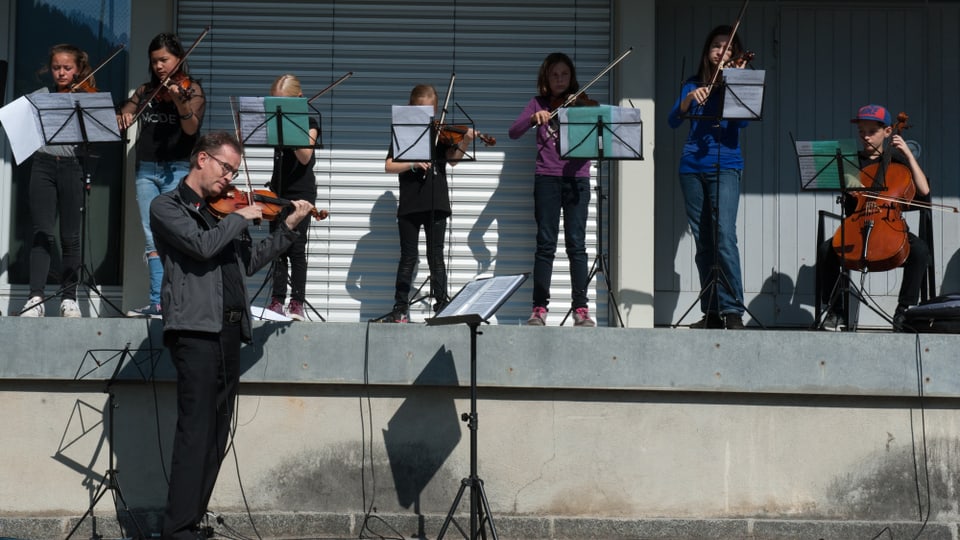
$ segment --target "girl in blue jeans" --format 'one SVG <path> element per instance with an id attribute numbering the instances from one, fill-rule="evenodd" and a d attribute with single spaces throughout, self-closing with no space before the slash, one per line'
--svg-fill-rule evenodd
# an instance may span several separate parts
<path id="1" fill-rule="evenodd" d="M 189 77 L 186 64 L 182 61 L 186 52 L 174 34 L 161 33 L 153 39 L 147 49 L 150 68 L 150 81 L 139 87 L 121 109 L 118 120 L 122 129 L 128 129 L 134 121 L 139 121 L 139 132 L 137 144 L 136 193 L 145 240 L 145 255 L 150 274 L 149 302 L 146 306 L 128 311 L 127 316 L 161 318 L 160 289 L 163 272 L 150 228 L 149 219 L 150 204 L 157 195 L 173 190 L 189 171 L 191 153 L 197 138 L 205 108 L 205 100 L 202 89 L 197 81 Z M 146 101 L 161 83 L 169 79 L 172 83 L 163 87 L 151 101 Z"/>
<path id="2" fill-rule="evenodd" d="M 537 155 L 534 182 L 534 199 L 537 239 L 533 277 L 533 311 L 526 324 L 533 326 L 545 326 L 554 258 L 557 246 L 561 213 L 564 221 L 564 236 L 566 252 L 570 265 L 574 326 L 589 327 L 596 326 L 589 314 L 587 291 L 587 255 L 585 246 L 586 224 L 590 199 L 590 161 L 585 159 L 561 159 L 558 138 L 550 126 L 551 111 L 569 95 L 579 90 L 574 64 L 567 54 L 556 52 L 547 56 L 541 65 L 538 75 L 538 94 L 531 99 L 510 128 L 508 133 L 511 139 L 518 139 L 532 127 L 536 128 Z"/>
<path id="3" fill-rule="evenodd" d="M 686 80 L 668 119 L 671 128 L 677 128 L 690 115 L 690 129 L 683 148 L 679 173 L 687 217 L 696 245 L 695 258 L 702 290 L 714 277 L 719 281 L 700 298 L 703 319 L 691 325 L 692 328 L 716 328 L 743 329 L 742 317 L 744 310 L 742 280 L 736 228 L 743 160 L 739 144 L 739 132 L 747 125 L 746 121 L 719 120 L 721 93 L 708 87 L 717 73 L 729 59 L 739 57 L 744 50 L 739 38 L 730 26 L 718 26 L 711 31 L 704 42 L 698 74 Z M 710 275 L 716 263 L 722 275 Z"/>

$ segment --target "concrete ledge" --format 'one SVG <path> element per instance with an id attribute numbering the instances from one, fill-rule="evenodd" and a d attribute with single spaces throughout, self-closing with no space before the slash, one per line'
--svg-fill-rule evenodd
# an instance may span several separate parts
<path id="1" fill-rule="evenodd" d="M 916 397 L 919 365 L 922 369 L 925 396 L 960 398 L 960 371 L 955 370 L 955 352 L 960 346 L 960 336 L 757 330 L 735 332 L 702 330 L 597 328 L 588 330 L 562 327 L 534 328 L 496 325 L 482 327 L 478 340 L 478 384 L 489 387 L 522 388 L 756 393 Z M 255 325 L 255 343 L 243 349 L 244 382 L 309 384 L 465 386 L 469 385 L 470 337 L 469 327 L 346 323 L 311 324 L 266 322 Z M 133 356 L 119 375 L 121 379 L 173 380 L 174 374 L 162 343 L 162 322 L 125 319 L 86 319 L 78 320 L 5 318 L 0 328 L 5 360 L 0 365 L 0 379 L 101 380 L 109 378 L 116 364 L 110 362 L 129 343 Z"/>

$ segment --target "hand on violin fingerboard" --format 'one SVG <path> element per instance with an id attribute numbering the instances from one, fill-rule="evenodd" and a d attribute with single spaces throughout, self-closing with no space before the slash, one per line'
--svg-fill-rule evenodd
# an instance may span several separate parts
<path id="1" fill-rule="evenodd" d="M 285 223 L 289 229 L 294 230 L 303 219 L 314 211 L 314 206 L 306 200 L 292 200 L 290 202 L 294 210 L 286 217 Z"/>

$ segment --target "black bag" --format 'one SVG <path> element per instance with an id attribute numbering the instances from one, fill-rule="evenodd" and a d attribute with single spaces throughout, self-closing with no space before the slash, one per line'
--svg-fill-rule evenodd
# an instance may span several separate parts
<path id="1" fill-rule="evenodd" d="M 926 333 L 960 333 L 960 293 L 951 293 L 933 298 L 905 310 L 905 318 L 904 322 L 905 330 Z"/>

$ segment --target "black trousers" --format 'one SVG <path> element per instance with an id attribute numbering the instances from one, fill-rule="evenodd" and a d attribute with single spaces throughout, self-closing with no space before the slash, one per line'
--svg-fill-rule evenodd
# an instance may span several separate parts
<path id="1" fill-rule="evenodd" d="M 300 222 L 295 229 L 299 233 L 297 237 L 289 247 L 275 259 L 273 269 L 272 296 L 280 299 L 281 303 L 286 296 L 289 269 L 290 298 L 301 302 L 305 301 L 305 288 L 308 267 L 306 253 L 308 230 L 312 221 L 308 218 Z M 270 222 L 270 232 L 275 231 L 279 226 L 279 218 Z"/>
<path id="2" fill-rule="evenodd" d="M 166 510 L 164 516 L 162 534 L 164 540 L 197 539 L 196 528 L 206 512 L 226 450 L 239 382 L 239 355 L 243 332 L 238 324 L 226 325 L 220 334 L 184 331 L 171 331 L 164 336 L 177 372 L 177 424 L 175 433 Z"/>
<path id="3" fill-rule="evenodd" d="M 394 311 L 405 313 L 409 307 L 413 276 L 419 260 L 419 230 L 423 227 L 426 239 L 428 265 L 430 272 L 431 295 L 435 301 L 434 310 L 438 311 L 448 303 L 447 279 L 443 253 L 444 236 L 446 227 L 446 217 L 434 213 L 431 221 L 431 212 L 417 212 L 397 217 L 400 239 L 401 255 L 398 265 L 395 289 L 395 298 Z"/>
<path id="4" fill-rule="evenodd" d="M 910 252 L 903 264 L 903 277 L 898 297 L 898 305 L 902 307 L 909 307 L 918 303 L 926 269 L 930 259 L 930 254 L 927 244 L 911 233 L 907 233 Z M 832 246 L 832 238 L 824 241 L 820 246 L 818 255 L 817 272 L 821 285 L 821 303 L 829 306 L 827 307 L 836 313 L 841 312 L 842 300 L 839 295 L 835 296 L 831 304 L 831 294 L 840 276 L 840 260 Z"/>
<path id="5" fill-rule="evenodd" d="M 32 237 L 30 253 L 30 296 L 43 296 L 51 265 L 52 254 L 55 250 L 56 241 L 55 230 L 59 215 L 59 227 L 61 258 L 60 282 L 63 287 L 62 299 L 75 299 L 81 261 L 81 208 L 83 204 L 83 175 L 78 159 L 74 157 L 60 157 L 40 152 L 34 153 L 29 190 L 29 202 L 32 225 Z"/>

